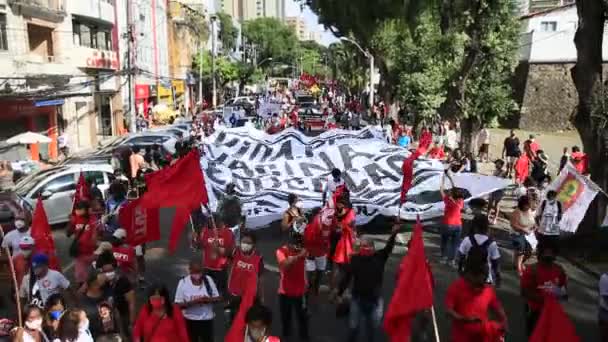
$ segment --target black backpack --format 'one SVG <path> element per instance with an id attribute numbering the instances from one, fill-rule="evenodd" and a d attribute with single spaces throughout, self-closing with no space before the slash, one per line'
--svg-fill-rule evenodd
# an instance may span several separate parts
<path id="1" fill-rule="evenodd" d="M 464 270 L 462 271 L 466 271 L 466 265 L 470 265 L 471 262 L 477 265 L 487 263 L 488 258 L 489 254 L 488 249 L 493 241 L 490 237 L 482 244 L 478 244 L 477 240 L 474 238 L 474 234 L 467 237 L 471 242 L 471 247 L 469 251 L 465 257 Z"/>

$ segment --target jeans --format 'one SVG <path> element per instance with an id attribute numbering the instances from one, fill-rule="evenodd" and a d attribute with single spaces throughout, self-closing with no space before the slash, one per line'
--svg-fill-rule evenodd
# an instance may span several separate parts
<path id="1" fill-rule="evenodd" d="M 380 325 L 383 313 L 383 302 L 381 298 L 373 299 L 368 299 L 353 297 L 351 301 L 349 316 L 349 330 L 347 342 L 355 342 L 359 339 L 360 328 L 363 324 L 366 334 L 366 341 L 371 342 L 374 340 L 374 336 Z"/>
<path id="2" fill-rule="evenodd" d="M 459 246 L 462 227 L 461 226 L 445 225 L 441 231 L 441 244 L 440 248 L 442 257 L 447 258 L 448 261 L 453 261 L 455 258 L 456 252 Z"/>
<path id="3" fill-rule="evenodd" d="M 188 333 L 191 342 L 214 342 L 213 320 L 191 320 L 185 319 L 186 326 Z"/>
<path id="4" fill-rule="evenodd" d="M 281 294 L 279 296 L 279 305 L 282 327 L 282 333 L 283 337 L 287 338 L 292 336 L 292 312 L 295 311 L 298 324 L 299 336 L 301 340 L 308 341 L 309 339 L 308 322 L 308 318 L 305 301 L 305 296 L 292 297 Z"/>

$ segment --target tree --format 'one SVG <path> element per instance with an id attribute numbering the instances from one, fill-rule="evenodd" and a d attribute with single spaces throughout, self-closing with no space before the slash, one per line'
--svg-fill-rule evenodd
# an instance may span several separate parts
<path id="1" fill-rule="evenodd" d="M 243 34 L 248 44 L 255 44 L 257 55 L 257 63 L 268 58 L 273 58 L 273 62 L 293 64 L 296 60 L 298 45 L 298 40 L 294 31 L 288 26 L 279 20 L 274 18 L 266 18 L 266 17 L 244 22 L 243 28 Z"/>
<path id="2" fill-rule="evenodd" d="M 219 30 L 218 35 L 223 49 L 226 54 L 235 49 L 238 36 L 239 33 L 237 28 L 233 24 L 232 18 L 229 14 L 222 12 L 218 13 L 219 25 Z"/>
<path id="3" fill-rule="evenodd" d="M 578 24 L 574 40 L 577 50 L 577 62 L 570 72 L 578 94 L 579 103 L 571 119 L 574 126 L 580 134 L 585 152 L 588 154 L 590 161 L 591 179 L 604 189 L 608 190 L 608 169 L 604 166 L 608 158 L 608 115 L 605 104 L 606 92 L 603 82 L 603 65 L 602 46 L 608 3 L 604 1 L 592 0 L 577 0 Z M 588 211 L 586 219 L 581 226 L 582 232 L 589 232 L 596 231 L 602 221 L 606 205 L 606 196 L 598 195 Z"/>
<path id="4" fill-rule="evenodd" d="M 366 62 L 364 58 L 353 46 L 340 43 L 332 43 L 328 49 L 328 62 L 330 66 L 332 79 L 337 80 L 339 85 L 341 85 L 345 88 L 348 95 L 360 94 L 366 86 Z"/>
<path id="5" fill-rule="evenodd" d="M 219 94 L 218 98 L 222 98 L 226 87 L 232 82 L 239 81 L 240 76 L 239 71 L 240 71 L 238 63 L 231 61 L 230 57 L 222 56 L 217 56 L 215 59 L 215 67 L 216 83 Z M 193 70 L 199 70 L 200 63 L 202 63 L 203 74 L 202 76 L 204 89 L 210 89 L 212 86 L 212 60 L 210 51 L 207 51 L 202 54 L 198 54 L 193 61 Z"/>

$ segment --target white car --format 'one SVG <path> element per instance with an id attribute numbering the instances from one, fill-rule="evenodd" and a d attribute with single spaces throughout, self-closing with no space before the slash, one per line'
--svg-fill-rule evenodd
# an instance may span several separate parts
<path id="1" fill-rule="evenodd" d="M 67 223 L 72 210 L 74 194 L 76 190 L 76 186 L 80 173 L 83 172 L 86 179 L 94 179 L 102 194 L 106 193 L 113 178 L 113 168 L 108 164 L 70 164 L 41 170 L 22 179 L 15 185 L 15 191 L 34 207 L 38 197 L 41 196 L 48 220 L 50 224 Z"/>

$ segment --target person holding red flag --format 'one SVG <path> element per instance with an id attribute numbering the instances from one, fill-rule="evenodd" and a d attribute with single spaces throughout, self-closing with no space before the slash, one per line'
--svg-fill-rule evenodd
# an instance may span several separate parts
<path id="1" fill-rule="evenodd" d="M 479 258 L 467 258 L 465 272 L 462 277 L 453 282 L 448 289 L 445 302 L 448 315 L 452 320 L 451 325 L 451 342 L 487 341 L 494 342 L 502 340 L 489 338 L 498 335 L 504 335 L 507 325 L 507 317 L 493 287 L 486 283 L 488 272 L 487 260 Z M 491 321 L 488 314 L 491 310 L 498 319 L 498 327 Z"/>
<path id="2" fill-rule="evenodd" d="M 234 236 L 231 230 L 224 225 L 224 221 L 221 215 L 215 214 L 213 216 L 212 227 L 206 227 L 202 229 L 201 234 L 200 242 L 203 253 L 203 267 L 213 279 L 221 295 L 225 297 L 227 288 L 227 271 L 229 264 L 229 258 L 233 253 L 235 245 Z"/>
<path id="3" fill-rule="evenodd" d="M 32 253 L 35 247 L 35 243 L 32 237 L 28 236 L 23 236 L 20 241 L 19 246 L 22 252 L 12 255 L 14 268 L 18 287 L 20 287 L 24 276 L 30 272 L 30 268 L 31 260 Z"/>
<path id="4" fill-rule="evenodd" d="M 537 254 L 538 262 L 525 268 L 520 281 L 521 285 L 521 293 L 527 302 L 526 311 L 526 324 L 527 336 L 530 337 L 535 328 L 540 316 L 547 296 L 557 299 L 567 299 L 567 277 L 563 268 L 554 262 L 559 251 L 557 246 L 552 240 L 540 240 L 537 249 Z"/>
<path id="5" fill-rule="evenodd" d="M 367 341 L 373 341 L 376 330 L 380 325 L 383 313 L 382 286 L 385 266 L 388 259 L 394 248 L 396 236 L 400 228 L 400 225 L 394 225 L 390 236 L 384 248 L 376 251 L 372 240 L 364 237 L 360 237 L 360 244 L 357 253 L 353 255 L 350 263 L 344 266 L 345 273 L 340 284 L 338 292 L 338 302 L 342 301 L 341 296 L 352 281 L 352 297 L 350 306 L 349 327 L 348 341 L 352 342 L 357 341 L 362 323 L 366 322 Z"/>
<path id="6" fill-rule="evenodd" d="M 350 201 L 350 196 L 349 192 L 344 192 L 336 199 L 336 207 L 333 219 L 333 234 L 331 235 L 330 256 L 332 262 L 331 279 L 330 285 L 332 290 L 336 289 L 339 275 L 342 267 L 350 262 L 351 255 L 353 252 L 353 245 L 356 237 L 355 226 L 356 212 L 352 207 Z"/>
<path id="7" fill-rule="evenodd" d="M 69 253 L 71 257 L 75 258 L 74 273 L 75 280 L 80 287 L 87 279 L 90 267 L 95 257 L 94 253 L 96 249 L 97 238 L 98 234 L 98 223 L 94 217 L 90 215 L 88 202 L 84 201 L 79 201 L 74 208 L 74 212 L 71 216 L 66 233 L 69 238 L 74 234 L 74 239 L 71 244 L 69 249 Z"/>
<path id="8" fill-rule="evenodd" d="M 112 253 L 117 262 L 118 266 L 126 277 L 134 284 L 137 282 L 138 268 L 138 264 L 136 258 L 136 248 L 126 243 L 127 234 L 126 230 L 122 228 L 117 228 L 114 232 L 111 239 L 112 249 Z"/>
<path id="9" fill-rule="evenodd" d="M 559 302 L 551 296 L 547 296 L 537 325 L 529 339 L 529 342 L 551 342 L 555 341 L 564 342 L 580 342 L 581 340 L 577 334 L 576 329 L 573 323 L 569 318 Z M 605 336 L 601 335 L 599 340 L 603 342 L 606 341 Z"/>
<path id="10" fill-rule="evenodd" d="M 48 221 L 46 213 L 43 204 L 42 199 L 38 198 L 32 221 L 31 235 L 35 242 L 35 253 L 41 253 L 49 256 L 49 267 L 54 270 L 60 271 L 61 269 L 56 253 L 54 241 L 51 231 L 51 227 Z"/>
<path id="11" fill-rule="evenodd" d="M 263 278 L 264 264 L 263 259 L 256 249 L 256 238 L 252 231 L 245 231 L 241 233 L 239 246 L 233 254 L 228 282 L 228 299 L 227 314 L 229 322 L 233 322 L 242 301 L 242 297 L 245 293 L 246 288 L 255 285 L 256 289 L 256 297 L 258 301 L 263 302 L 263 296 L 264 292 L 263 283 Z"/>
<path id="12" fill-rule="evenodd" d="M 74 195 L 73 202 L 73 207 L 72 212 L 76 211 L 76 206 L 81 202 L 87 202 L 91 199 L 90 188 L 85 179 L 83 172 L 80 173 L 76 187 L 76 191 Z"/>
<path id="13" fill-rule="evenodd" d="M 428 146 L 422 146 L 422 145 L 412 153 L 403 161 L 402 168 L 403 178 L 401 190 L 400 203 L 402 206 L 407 200 L 407 193 L 409 190 L 411 188 L 414 176 L 414 162 L 420 157 L 426 154 Z"/>
<path id="14" fill-rule="evenodd" d="M 279 267 L 280 274 L 279 289 L 279 304 L 281 316 L 282 330 L 282 336 L 286 338 L 290 338 L 292 334 L 292 313 L 295 311 L 299 328 L 299 335 L 302 341 L 309 341 L 308 317 L 306 308 L 305 297 L 307 289 L 307 283 L 305 271 L 305 259 L 308 253 L 303 247 L 303 236 L 291 231 L 288 244 L 281 247 L 276 251 L 276 256 Z"/>
<path id="15" fill-rule="evenodd" d="M 441 179 L 440 192 L 444 202 L 444 214 L 442 222 L 443 226 L 441 232 L 441 252 L 442 262 L 449 264 L 455 267 L 457 266 L 455 259 L 457 250 L 460 243 L 460 237 L 462 229 L 462 216 L 461 212 L 464 207 L 464 195 L 461 189 L 456 187 L 453 180 L 449 174 L 447 169 Z M 448 178 L 453 188 L 448 191 L 445 190 L 445 178 Z"/>

